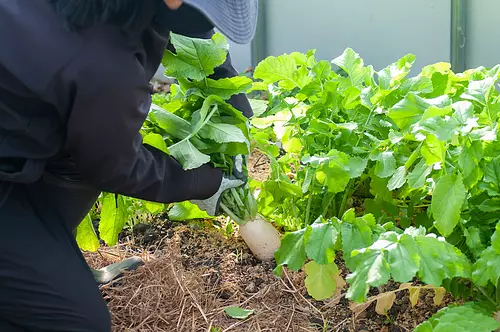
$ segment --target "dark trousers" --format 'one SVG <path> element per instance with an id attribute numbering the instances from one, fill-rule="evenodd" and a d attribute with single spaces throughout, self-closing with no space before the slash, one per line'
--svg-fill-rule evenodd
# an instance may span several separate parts
<path id="1" fill-rule="evenodd" d="M 77 183 L 47 178 L 31 185 L 0 183 L 0 332 L 109 332 L 111 328 L 109 312 L 93 277 L 76 243 L 73 231 L 93 205 L 100 191 Z"/>

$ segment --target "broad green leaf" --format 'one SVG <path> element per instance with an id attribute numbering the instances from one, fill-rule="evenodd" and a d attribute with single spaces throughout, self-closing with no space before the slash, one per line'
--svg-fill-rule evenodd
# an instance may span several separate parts
<path id="1" fill-rule="evenodd" d="M 462 149 L 462 151 L 459 156 L 458 163 L 459 166 L 465 178 L 472 174 L 477 167 L 478 167 L 478 163 L 474 157 L 474 152 L 471 147 L 465 146 Z"/>
<path id="2" fill-rule="evenodd" d="M 436 163 L 440 163 L 444 162 L 446 150 L 444 142 L 440 141 L 435 135 L 429 134 L 426 138 L 422 146 L 420 151 L 426 162 L 428 166 L 432 165 Z"/>
<path id="3" fill-rule="evenodd" d="M 249 142 L 241 130 L 241 129 L 234 125 L 229 124 L 225 123 L 215 123 L 209 120 L 200 130 L 198 133 L 202 138 L 209 139 L 213 140 L 218 143 L 231 143 L 235 142 L 244 143 Z"/>
<path id="4" fill-rule="evenodd" d="M 453 116 L 460 124 L 465 125 L 473 118 L 474 114 L 474 107 L 472 103 L 468 101 L 458 101 L 452 105 L 452 107 L 455 111 L 453 115 Z"/>
<path id="5" fill-rule="evenodd" d="M 147 211 L 151 213 L 152 214 L 156 214 L 164 210 L 165 206 L 165 204 L 154 202 L 146 201 L 144 201 L 142 202 Z"/>
<path id="6" fill-rule="evenodd" d="M 95 252 L 100 248 L 100 243 L 94 228 L 90 215 L 87 215 L 84 219 L 79 225 L 76 231 L 76 239 L 79 246 L 81 250 Z"/>
<path id="7" fill-rule="evenodd" d="M 427 100 L 414 94 L 408 94 L 407 96 L 392 107 L 389 111 L 388 115 L 396 124 L 399 128 L 403 130 L 407 128 L 411 125 L 419 121 L 424 113 L 431 105 L 427 101 Z"/>
<path id="8" fill-rule="evenodd" d="M 446 307 L 440 310 L 428 320 L 418 325 L 414 330 L 414 332 L 485 332 L 490 332 L 494 331 L 500 327 L 500 324 L 494 319 L 492 314 L 488 315 L 481 310 L 477 310 L 474 306 L 466 304 L 467 305 L 460 306 Z"/>
<path id="9" fill-rule="evenodd" d="M 264 60 L 259 63 L 255 69 L 254 76 L 255 79 L 260 79 L 267 83 L 274 83 L 280 81 L 287 81 L 291 85 L 299 86 L 296 81 L 295 83 L 296 77 L 294 75 L 297 69 L 297 65 L 296 62 L 292 56 L 285 54 L 277 57 L 269 56 Z"/>
<path id="10" fill-rule="evenodd" d="M 495 252 L 500 255 L 500 222 L 498 222 L 495 228 L 495 231 L 491 239 L 491 245 Z"/>
<path id="11" fill-rule="evenodd" d="M 172 156 L 181 164 L 184 170 L 196 169 L 209 162 L 210 162 L 210 157 L 202 153 L 188 140 L 183 140 L 173 145 L 168 147 Z"/>
<path id="12" fill-rule="evenodd" d="M 426 236 L 416 236 L 415 240 L 420 258 L 420 268 L 418 274 L 419 277 L 424 283 L 435 286 L 441 286 L 444 279 L 451 279 L 455 277 L 470 277 L 471 271 L 471 267 L 469 262 L 465 256 L 457 249 L 450 244 L 441 240 L 431 234 Z"/>
<path id="13" fill-rule="evenodd" d="M 225 308 L 224 311 L 226 314 L 232 318 L 237 319 L 246 319 L 254 313 L 254 310 L 251 310 L 243 309 L 239 307 L 227 307 L 229 308 Z"/>
<path id="14" fill-rule="evenodd" d="M 347 48 L 342 55 L 332 60 L 332 63 L 336 65 L 342 69 L 348 74 L 350 82 L 352 86 L 358 86 L 364 82 L 370 76 L 370 72 L 368 68 L 364 67 L 364 63 L 360 56 L 351 48 Z"/>
<path id="15" fill-rule="evenodd" d="M 350 170 L 348 166 L 349 160 L 348 155 L 337 150 L 331 150 L 326 156 L 320 157 L 315 156 L 311 157 L 306 157 L 302 159 L 302 162 L 318 167 L 318 171 L 316 173 L 316 178 L 321 184 L 326 184 L 329 192 L 336 193 L 344 191 L 351 177 L 350 174 Z"/>
<path id="16" fill-rule="evenodd" d="M 352 261 L 351 254 L 353 250 L 358 249 L 365 248 L 371 245 L 374 241 L 373 237 L 373 233 L 369 224 L 365 219 L 361 218 L 354 218 L 351 220 L 347 220 L 346 217 L 342 217 L 341 232 L 342 246 L 343 256 L 347 266 L 350 268 L 352 267 Z"/>
<path id="17" fill-rule="evenodd" d="M 287 265 L 289 269 L 293 271 L 297 271 L 302 268 L 306 260 L 305 241 L 306 228 L 298 231 L 286 233 L 281 240 L 281 245 L 279 249 L 274 254 L 278 268 L 281 267 L 279 266 Z M 278 275 L 281 270 L 278 269 Z"/>
<path id="18" fill-rule="evenodd" d="M 413 238 L 407 234 L 403 234 L 398 237 L 397 242 L 387 247 L 388 255 L 388 261 L 391 267 L 391 272 L 393 279 L 397 282 L 407 282 L 413 279 L 420 266 L 420 258 L 418 254 L 417 246 Z"/>
<path id="19" fill-rule="evenodd" d="M 485 78 L 485 79 L 478 81 L 473 80 L 469 82 L 469 84 L 465 92 L 461 96 L 462 98 L 471 100 L 476 101 L 484 105 L 488 104 L 488 99 L 491 92 L 497 79 L 490 77 Z"/>
<path id="20" fill-rule="evenodd" d="M 466 190 L 463 183 L 462 175 L 460 174 L 448 174 L 440 178 L 437 183 L 432 196 L 431 205 L 431 210 L 435 220 L 436 220 L 436 227 L 443 236 L 447 237 L 452 233 L 460 218 L 461 209 L 466 197 Z"/>
<path id="21" fill-rule="evenodd" d="M 319 264 L 314 261 L 308 262 L 305 267 L 305 271 L 307 276 L 305 280 L 305 284 L 309 294 L 316 300 L 323 300 L 329 298 L 334 295 L 337 286 L 334 278 L 338 273 L 338 267 L 334 262 L 324 265 Z"/>
<path id="22" fill-rule="evenodd" d="M 105 193 L 103 195 L 101 211 L 101 219 L 99 225 L 99 233 L 102 240 L 109 246 L 115 245 L 118 241 L 119 232 L 120 233 L 127 222 L 128 216 L 127 207 L 123 197 L 119 194 L 115 199 L 115 194 Z"/>
<path id="23" fill-rule="evenodd" d="M 426 179 L 429 174 L 430 174 L 432 170 L 432 166 L 427 166 L 425 159 L 421 159 L 421 160 L 415 167 L 408 175 L 408 183 L 410 187 L 411 188 L 415 189 L 423 187 L 425 184 Z"/>
<path id="24" fill-rule="evenodd" d="M 187 137 L 191 132 L 190 123 L 184 119 L 165 110 L 155 105 L 151 105 L 151 110 L 148 117 L 167 133 L 172 136 L 178 139 L 183 139 Z"/>
<path id="25" fill-rule="evenodd" d="M 498 198 L 494 198 L 490 199 L 487 199 L 481 202 L 477 207 L 479 210 L 485 212 L 489 212 L 500 211 L 500 199 Z"/>
<path id="26" fill-rule="evenodd" d="M 432 92 L 433 90 L 432 82 L 430 78 L 422 76 L 418 76 L 416 77 L 412 77 L 407 79 L 403 81 L 401 85 L 396 91 L 403 96 L 411 92 L 414 92 L 422 94 L 426 94 Z"/>
<path id="27" fill-rule="evenodd" d="M 361 176 L 364 172 L 366 168 L 369 159 L 365 159 L 360 157 L 349 157 L 348 164 L 350 178 L 357 178 Z"/>
<path id="28" fill-rule="evenodd" d="M 202 80 L 215 73 L 214 69 L 224 63 L 226 59 L 227 53 L 229 47 L 224 36 L 218 33 L 214 34 L 211 39 L 202 39 L 186 37 L 178 34 L 170 33 L 171 41 L 176 51 L 175 54 L 167 50 L 164 54 L 162 63 L 166 68 L 165 76 L 170 76 L 178 78 L 198 80 Z"/>
<path id="29" fill-rule="evenodd" d="M 419 125 L 419 129 L 423 130 L 425 132 L 430 133 L 436 136 L 439 140 L 444 141 L 449 141 L 457 130 L 459 125 L 458 121 L 453 118 L 448 118 L 444 119 L 440 117 L 432 117 L 421 121 Z"/>
<path id="30" fill-rule="evenodd" d="M 480 256 L 480 255 L 485 248 L 482 242 L 479 228 L 472 226 L 464 230 L 464 235 L 466 239 L 466 243 L 469 248 L 474 255 L 475 257 Z"/>
<path id="31" fill-rule="evenodd" d="M 481 253 L 480 257 L 474 264 L 472 268 L 472 281 L 476 284 L 480 286 L 486 286 L 490 280 L 493 285 L 497 285 L 500 278 L 500 255 L 491 247 L 489 247 Z"/>
<path id="32" fill-rule="evenodd" d="M 185 202 L 177 203 L 176 202 L 173 206 L 168 212 L 169 220 L 176 221 L 182 221 L 196 219 L 207 219 L 211 218 L 206 212 L 202 210 L 195 204 L 193 204 L 188 201 Z"/>
<path id="33" fill-rule="evenodd" d="M 448 96 L 442 96 L 432 99 L 426 99 L 414 94 L 408 94 L 390 109 L 388 115 L 396 124 L 402 130 L 409 128 L 413 124 L 419 121 L 427 109 L 432 106 L 443 107 L 449 106 L 451 102 Z"/>
<path id="34" fill-rule="evenodd" d="M 380 89 L 384 90 L 388 90 L 392 88 L 396 84 L 404 78 L 409 72 L 412 66 L 415 61 L 415 55 L 411 54 L 407 54 L 396 62 L 390 65 L 378 72 L 379 81 L 379 85 Z"/>
<path id="35" fill-rule="evenodd" d="M 451 106 L 443 107 L 445 108 L 441 108 L 434 106 L 432 106 L 425 110 L 422 116 L 422 121 L 431 118 L 436 117 L 440 117 L 451 114 L 453 112 L 453 108 Z"/>
<path id="36" fill-rule="evenodd" d="M 331 75 L 332 69 L 331 63 L 327 61 L 323 60 L 320 60 L 312 69 L 312 71 L 316 77 L 316 78 L 321 79 L 326 79 Z"/>
<path id="37" fill-rule="evenodd" d="M 397 168 L 395 172 L 391 178 L 388 183 L 388 189 L 392 191 L 398 189 L 403 186 L 406 181 L 406 170 L 405 166 L 399 166 L 401 167 Z"/>
<path id="38" fill-rule="evenodd" d="M 367 250 L 361 253 L 356 251 L 353 252 L 354 258 L 358 264 L 353 272 L 347 276 L 347 280 L 351 286 L 349 288 L 347 292 L 346 297 L 354 302 L 361 303 L 366 301 L 366 294 L 368 293 L 370 286 L 377 287 L 387 283 L 390 277 L 390 265 L 383 253 L 384 252 Z"/>
<path id="39" fill-rule="evenodd" d="M 488 183 L 491 183 L 496 185 L 500 184 L 500 156 L 499 156 L 484 164 L 484 181 Z"/>
<path id="40" fill-rule="evenodd" d="M 320 264 L 327 264 L 332 262 L 335 258 L 335 253 L 333 249 L 339 235 L 337 229 L 332 226 L 331 223 L 314 223 L 308 227 L 306 234 L 306 244 L 305 249 L 308 257 Z"/>
<path id="41" fill-rule="evenodd" d="M 157 149 L 166 153 L 168 153 L 168 148 L 167 150 L 166 144 L 163 138 L 160 134 L 152 133 L 150 133 L 143 137 L 143 143 L 151 146 Z"/>
<path id="42" fill-rule="evenodd" d="M 392 151 L 383 151 L 379 156 L 376 163 L 375 170 L 375 175 L 376 175 L 381 178 L 386 178 L 391 176 L 395 173 L 396 169 L 396 162 Z"/>
<path id="43" fill-rule="evenodd" d="M 217 95 L 225 100 L 230 99 L 234 95 L 246 92 L 253 85 L 252 80 L 246 77 L 242 76 L 236 76 L 229 78 L 221 78 L 216 80 L 208 78 L 204 80 L 200 81 L 195 81 L 192 85 L 203 91 L 205 95 Z"/>

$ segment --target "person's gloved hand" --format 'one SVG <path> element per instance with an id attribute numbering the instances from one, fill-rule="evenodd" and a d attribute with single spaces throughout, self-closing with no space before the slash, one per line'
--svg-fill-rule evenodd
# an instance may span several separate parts
<path id="1" fill-rule="evenodd" d="M 231 174 L 229 175 L 224 174 L 222 179 L 221 184 L 218 190 L 214 195 L 207 199 L 203 200 L 191 200 L 190 202 L 197 205 L 200 209 L 206 211 L 208 215 L 215 216 L 220 214 L 220 203 L 222 195 L 226 190 L 233 188 L 237 188 L 247 183 L 247 176 L 243 166 L 248 161 L 246 156 L 239 155 L 233 158 L 233 162 L 234 166 Z"/>

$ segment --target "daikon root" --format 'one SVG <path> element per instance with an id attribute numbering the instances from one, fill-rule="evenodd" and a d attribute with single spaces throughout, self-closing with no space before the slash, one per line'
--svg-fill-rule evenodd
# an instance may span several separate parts
<path id="1" fill-rule="evenodd" d="M 250 220 L 239 226 L 241 236 L 248 246 L 249 248 L 256 258 L 262 261 L 268 261 L 274 259 L 274 252 L 280 247 L 281 235 L 275 228 L 275 227 L 261 216 L 257 215 L 255 219 Z"/>

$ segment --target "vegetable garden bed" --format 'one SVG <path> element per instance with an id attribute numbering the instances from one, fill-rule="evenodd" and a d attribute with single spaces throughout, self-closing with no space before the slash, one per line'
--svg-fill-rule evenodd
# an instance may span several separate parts
<path id="1" fill-rule="evenodd" d="M 186 170 L 211 162 L 231 174 L 238 156 L 253 153 L 249 183 L 223 194 L 223 209 L 228 218 L 211 218 L 189 201 L 166 206 L 104 193 L 92 214 L 80 225 L 77 236 L 82 249 L 94 251 L 100 247 L 99 239 L 111 247 L 146 218 L 158 222 L 165 235 L 148 234 L 157 239 L 150 264 L 125 279 L 121 285 L 104 287 L 118 331 L 304 331 L 463 331 L 490 332 L 499 328 L 500 288 L 500 167 L 498 132 L 500 98 L 496 86 L 500 76 L 500 65 L 490 69 L 482 67 L 454 74 L 447 63 L 430 64 L 414 77 L 408 77 L 415 57 L 410 53 L 378 72 L 350 48 L 331 62 L 315 60 L 314 51 L 271 57 L 258 64 L 252 78 L 210 79 L 215 67 L 223 63 L 228 49 L 223 37 L 216 34 L 211 41 L 172 36 L 176 54 L 167 51 L 163 60 L 168 74 L 179 81 L 153 98 L 154 105 L 142 130 L 145 143 L 174 156 Z M 255 116 L 249 121 L 227 102 L 232 95 L 246 92 L 252 99 Z M 189 227 L 172 228 L 170 223 L 200 219 L 211 225 L 207 228 L 194 221 Z M 273 261 L 258 261 L 254 257 L 274 257 Z M 145 250 L 133 241 L 132 250 Z M 237 237 L 239 231 L 250 236 Z"/>

